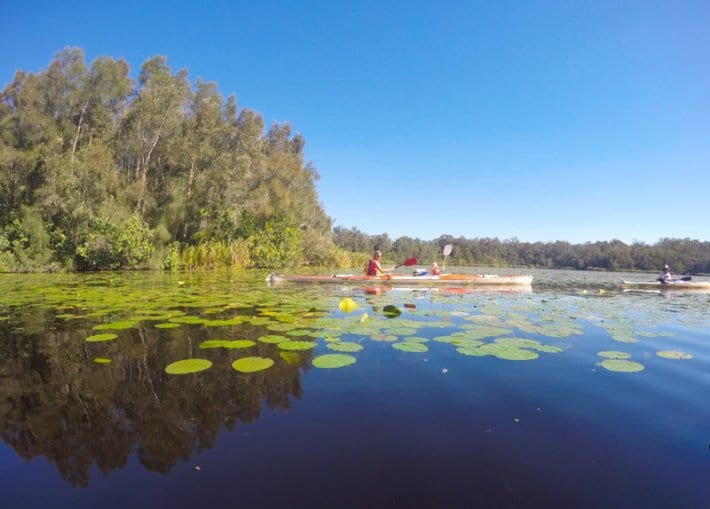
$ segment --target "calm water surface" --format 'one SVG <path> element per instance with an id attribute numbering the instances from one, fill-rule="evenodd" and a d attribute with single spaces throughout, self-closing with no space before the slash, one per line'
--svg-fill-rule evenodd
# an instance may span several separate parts
<path id="1" fill-rule="evenodd" d="M 694 292 L 621 292 L 621 279 L 652 280 L 656 274 L 533 271 L 534 283 L 529 291 L 470 291 L 294 285 L 266 286 L 262 272 L 218 272 L 183 274 L 0 275 L 0 507 L 576 507 L 653 507 L 694 508 L 710 506 L 710 294 Z M 185 359 L 210 360 L 209 370 L 179 375 L 166 373 L 166 366 Z M 273 366 L 251 373 L 237 372 L 231 363 L 246 356 L 272 359 Z M 340 368 L 317 368 L 321 355 L 349 355 L 351 364 Z"/>

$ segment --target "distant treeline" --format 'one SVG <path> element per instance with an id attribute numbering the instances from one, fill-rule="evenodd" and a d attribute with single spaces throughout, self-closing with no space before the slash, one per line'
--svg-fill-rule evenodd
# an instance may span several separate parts
<path id="1" fill-rule="evenodd" d="M 510 266 L 567 269 L 627 271 L 659 271 L 667 263 L 673 272 L 693 274 L 710 273 L 710 243 L 689 239 L 675 239 L 665 238 L 654 244 L 634 243 L 630 245 L 618 240 L 572 244 L 564 241 L 548 242 L 521 242 L 516 239 L 480 238 L 470 239 L 445 235 L 430 241 L 402 236 L 393 241 L 387 234 L 369 235 L 355 228 L 336 227 L 333 231 L 336 245 L 345 250 L 359 252 L 371 252 L 377 245 L 390 261 L 399 261 L 416 256 L 421 264 L 427 264 L 437 260 L 441 265 L 443 245 L 451 244 L 455 247 L 446 262 L 451 265 Z"/>
<path id="2" fill-rule="evenodd" d="M 102 56 L 87 66 L 80 48 L 69 48 L 59 52 L 46 69 L 36 73 L 18 71 L 0 95 L 0 271 L 27 270 L 82 270 L 153 267 L 186 267 L 224 265 L 277 267 L 295 263 L 321 263 L 349 257 L 332 244 L 331 223 L 318 201 L 314 183 L 319 175 L 303 156 L 304 138 L 287 124 L 273 123 L 267 130 L 260 115 L 248 109 L 238 110 L 234 95 L 223 101 L 215 84 L 198 79 L 193 87 L 185 70 L 172 72 L 161 55 L 143 63 L 136 83 L 129 76 L 128 63 Z"/>

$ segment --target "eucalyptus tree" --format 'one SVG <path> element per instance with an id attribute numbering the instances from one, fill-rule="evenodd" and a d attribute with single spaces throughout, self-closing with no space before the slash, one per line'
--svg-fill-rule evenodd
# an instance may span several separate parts
<path id="1" fill-rule="evenodd" d="M 145 216 L 149 200 L 155 206 L 151 193 L 158 190 L 164 176 L 161 172 L 164 168 L 156 154 L 163 145 L 168 145 L 168 139 L 178 133 L 183 117 L 184 107 L 188 98 L 189 87 L 186 70 L 179 70 L 176 75 L 172 75 L 164 56 L 157 56 L 144 62 L 139 77 L 139 88 L 127 111 L 121 126 L 121 144 L 125 154 L 121 162 L 121 167 L 125 181 L 129 186 L 130 199 L 134 208 L 140 215 Z"/>

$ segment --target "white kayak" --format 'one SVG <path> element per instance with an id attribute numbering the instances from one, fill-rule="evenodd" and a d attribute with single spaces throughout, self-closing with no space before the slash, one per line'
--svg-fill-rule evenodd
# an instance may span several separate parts
<path id="1" fill-rule="evenodd" d="M 664 283 L 657 281 L 622 281 L 622 287 L 626 288 L 639 289 L 668 290 L 710 290 L 710 282 L 706 281 L 684 281 L 680 279 L 675 279 Z"/>

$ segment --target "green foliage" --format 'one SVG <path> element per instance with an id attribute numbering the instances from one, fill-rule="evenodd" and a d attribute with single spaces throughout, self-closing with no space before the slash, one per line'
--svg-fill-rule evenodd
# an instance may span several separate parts
<path id="1" fill-rule="evenodd" d="M 146 224 L 136 215 L 132 215 L 129 219 L 122 224 L 118 224 L 109 219 L 99 217 L 94 220 L 91 232 L 87 235 L 86 239 L 77 246 L 76 251 L 77 262 L 79 267 L 85 270 L 116 269 L 123 268 L 137 269 L 148 260 L 153 250 L 152 233 Z"/>
<path id="2" fill-rule="evenodd" d="M 290 219 L 281 217 L 274 220 L 267 220 L 262 228 L 256 230 L 249 236 L 248 241 L 250 248 L 252 266 L 260 268 L 281 268 L 299 263 L 301 253 L 299 246 L 301 232 Z"/>

